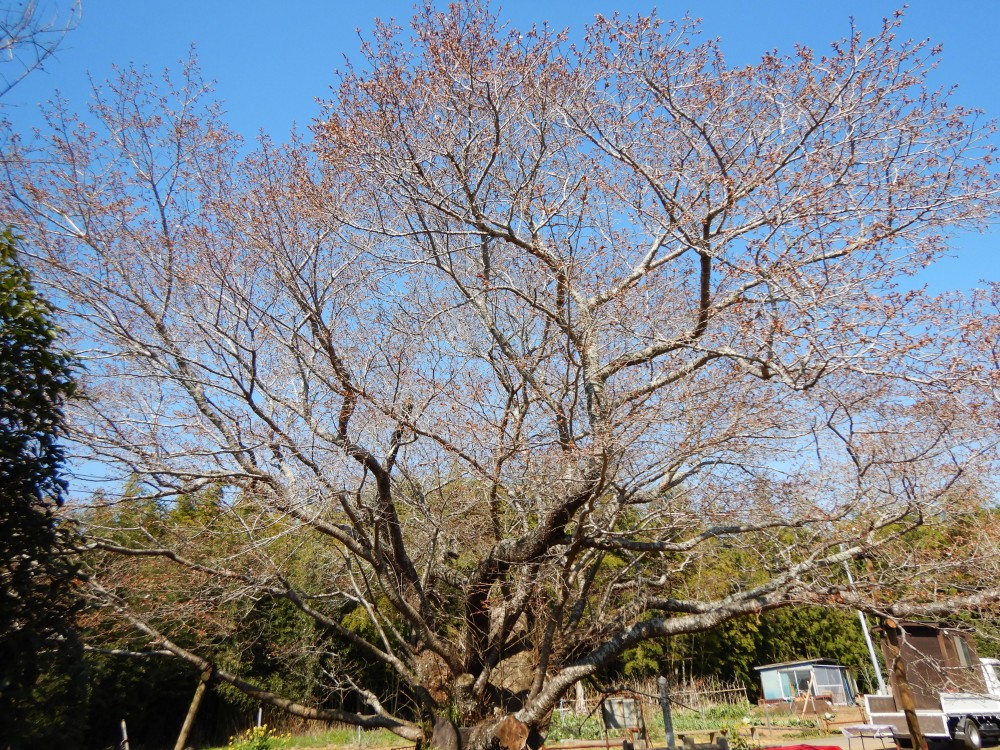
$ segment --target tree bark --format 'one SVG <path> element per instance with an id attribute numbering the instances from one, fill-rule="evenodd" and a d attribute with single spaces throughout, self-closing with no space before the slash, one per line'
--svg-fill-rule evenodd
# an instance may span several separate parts
<path id="1" fill-rule="evenodd" d="M 173 750 L 183 750 L 185 746 L 198 711 L 208 682 L 211 679 L 212 669 L 205 669 L 201 675 L 200 680 L 189 708 L 176 743 Z"/>
<path id="2" fill-rule="evenodd" d="M 892 620 L 886 619 L 884 623 L 886 636 L 887 654 L 897 706 L 903 711 L 914 750 L 928 750 L 927 741 L 919 725 L 915 702 L 907 679 L 906 668 L 902 658 L 899 642 L 899 635 L 900 631 L 896 623 Z"/>

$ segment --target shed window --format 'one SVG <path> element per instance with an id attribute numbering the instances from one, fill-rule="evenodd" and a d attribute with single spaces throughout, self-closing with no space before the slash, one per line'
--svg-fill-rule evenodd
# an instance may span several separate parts
<path id="1" fill-rule="evenodd" d="M 785 698 L 783 694 L 779 674 L 775 671 L 763 671 L 761 674 L 761 680 L 764 697 L 767 700 L 775 700 Z"/>
<path id="2" fill-rule="evenodd" d="M 972 655 L 967 642 L 963 636 L 954 634 L 953 639 L 957 653 L 959 664 L 963 667 L 971 667 L 973 663 Z"/>
<path id="3" fill-rule="evenodd" d="M 842 670 L 836 667 L 824 667 L 820 666 L 815 668 L 815 676 L 814 695 L 830 695 L 835 705 L 846 705 L 851 701 L 845 686 L 844 676 Z"/>

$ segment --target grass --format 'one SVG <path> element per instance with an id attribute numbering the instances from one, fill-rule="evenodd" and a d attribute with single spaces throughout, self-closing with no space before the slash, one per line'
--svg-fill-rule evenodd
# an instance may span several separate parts
<path id="1" fill-rule="evenodd" d="M 286 747 L 297 748 L 326 748 L 330 747 L 347 748 L 358 748 L 358 732 L 355 728 L 342 727 L 316 733 L 311 733 L 290 738 Z M 385 748 L 413 746 L 404 739 L 384 729 L 361 731 L 360 736 L 360 748 Z"/>
<path id="2" fill-rule="evenodd" d="M 682 709 L 674 710 L 671 717 L 675 734 L 715 731 L 726 729 L 730 730 L 730 741 L 739 736 L 748 736 L 752 725 L 763 725 L 765 722 L 758 708 L 747 703 L 728 705 L 720 705 L 708 708 L 703 711 Z M 564 739 L 598 740 L 604 738 L 604 729 L 600 714 L 596 712 L 586 717 L 578 717 L 572 714 L 560 715 L 557 711 L 553 716 L 547 739 L 551 743 Z M 822 732 L 813 720 L 802 720 L 793 716 L 771 716 L 771 726 L 796 731 L 803 737 L 822 736 Z M 658 706 L 653 707 L 643 706 L 645 722 L 652 741 L 661 743 L 665 738 L 663 718 Z M 621 733 L 611 732 L 609 736 L 613 738 Z"/>
<path id="3" fill-rule="evenodd" d="M 736 705 L 721 705 L 708 708 L 703 712 L 691 710 L 679 710 L 672 712 L 672 722 L 675 733 L 712 730 L 718 730 L 724 727 L 744 727 L 744 718 L 751 714 L 750 704 L 738 704 Z M 587 717 L 577 717 L 571 714 L 561 715 L 557 712 L 553 717 L 549 729 L 548 740 L 553 742 L 563 739 L 603 739 L 604 729 L 601 717 L 597 712 Z M 651 739 L 663 739 L 665 736 L 662 713 L 657 709 L 651 710 L 644 706 L 644 716 Z"/>
<path id="4" fill-rule="evenodd" d="M 356 728 L 339 727 L 321 731 L 314 731 L 283 738 L 279 741 L 275 741 L 272 745 L 276 750 L 280 748 L 305 748 L 319 750 L 326 750 L 330 748 L 343 748 L 343 750 L 352 750 L 359 747 L 359 738 Z M 360 733 L 360 747 L 364 749 L 387 749 L 397 747 L 412 747 L 412 744 L 387 730 L 367 730 Z M 228 750 L 225 746 L 204 749 L 207 750 Z"/>
<path id="5" fill-rule="evenodd" d="M 357 729 L 350 727 L 339 727 L 318 731 L 312 731 L 285 738 L 274 748 L 302 748 L 320 750 L 335 748 L 339 750 L 387 750 L 391 748 L 412 747 L 412 744 L 386 730 L 368 730 L 360 732 L 360 745 Z M 735 731 L 731 737 L 737 733 L 745 735 L 749 732 L 747 719 L 756 724 L 763 723 L 756 708 L 748 704 L 714 706 L 703 711 L 677 710 L 672 713 L 674 733 L 709 731 L 727 728 Z M 584 718 L 557 712 L 552 717 L 547 739 L 551 743 L 564 739 L 604 739 L 604 727 L 598 711 Z M 645 720 L 652 740 L 659 741 L 665 738 L 662 714 L 657 708 L 644 707 Z M 803 736 L 813 736 L 820 733 L 810 726 L 813 722 L 803 722 L 794 718 L 772 717 L 771 724 L 776 727 L 784 726 L 802 730 Z M 207 750 L 227 750 L 223 747 Z"/>

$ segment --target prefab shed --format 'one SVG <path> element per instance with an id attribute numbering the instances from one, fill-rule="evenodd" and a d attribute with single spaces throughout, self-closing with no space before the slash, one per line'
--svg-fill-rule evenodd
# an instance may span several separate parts
<path id="1" fill-rule="evenodd" d="M 833 705 L 852 705 L 857 694 L 857 689 L 851 676 L 846 668 L 829 659 L 812 659 L 759 666 L 754 668 L 759 672 L 764 699 L 771 701 L 785 700 L 790 702 L 798 697 L 828 698 Z"/>

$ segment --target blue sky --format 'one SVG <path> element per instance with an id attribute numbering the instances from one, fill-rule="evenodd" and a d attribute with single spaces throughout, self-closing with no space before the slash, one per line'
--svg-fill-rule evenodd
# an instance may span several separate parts
<path id="1" fill-rule="evenodd" d="M 147 65 L 154 70 L 176 65 L 195 43 L 205 77 L 214 80 L 233 127 L 251 139 L 260 129 L 281 140 L 294 122 L 304 129 L 318 112 L 317 98 L 326 98 L 345 55 L 357 57 L 360 33 L 369 36 L 374 16 L 407 21 L 412 14 L 412 0 L 374 0 L 368 3 L 337 0 L 234 1 L 230 0 L 84 0 L 83 16 L 77 29 L 68 36 L 55 59 L 8 94 L 3 101 L 5 114 L 23 128 L 37 123 L 37 105 L 58 90 L 82 110 L 89 92 L 88 73 L 97 81 L 109 76 L 113 64 Z M 703 35 L 721 38 L 723 52 L 732 65 L 753 62 L 766 50 L 790 51 L 797 42 L 825 51 L 830 42 L 847 34 L 851 15 L 862 30 L 873 32 L 903 2 L 882 0 L 675 0 L 669 2 L 513 0 L 500 4 L 501 14 L 519 28 L 544 21 L 555 27 L 579 31 L 596 13 L 646 13 L 655 7 L 662 17 L 678 17 L 686 13 L 703 19 Z M 984 109 L 990 118 L 1000 117 L 1000 43 L 1000 0 L 910 0 L 901 36 L 917 39 L 930 38 L 944 47 L 944 54 L 932 80 L 939 85 L 959 84 L 957 102 Z M 923 279 L 935 289 L 973 286 L 980 279 L 1000 279 L 1000 258 L 994 248 L 1000 228 L 990 236 L 965 236 L 955 242 L 959 257 L 944 262 Z"/>

